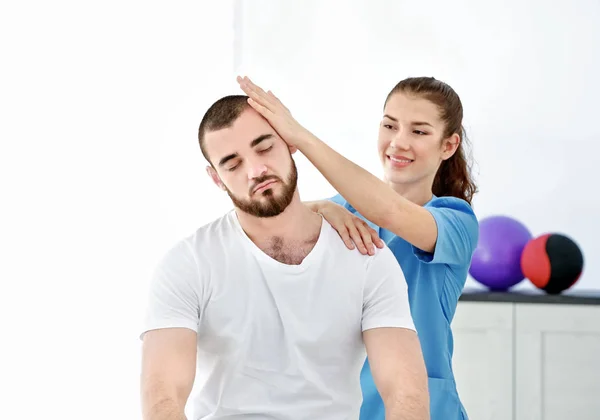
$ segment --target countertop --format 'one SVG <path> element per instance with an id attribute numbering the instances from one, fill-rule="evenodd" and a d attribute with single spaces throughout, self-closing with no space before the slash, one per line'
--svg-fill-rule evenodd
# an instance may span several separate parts
<path id="1" fill-rule="evenodd" d="M 581 290 L 571 291 L 567 290 L 557 295 L 549 295 L 542 291 L 510 291 L 504 292 L 474 289 L 465 289 L 460 297 L 459 301 L 477 302 L 497 302 L 520 303 L 555 304 L 600 305 L 600 290 Z"/>

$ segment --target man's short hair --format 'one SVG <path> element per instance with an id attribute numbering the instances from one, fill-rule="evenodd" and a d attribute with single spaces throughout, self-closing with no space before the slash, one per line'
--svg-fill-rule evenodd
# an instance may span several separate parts
<path id="1" fill-rule="evenodd" d="M 212 165 L 205 148 L 205 134 L 211 131 L 215 131 L 226 128 L 231 127 L 236 120 L 237 120 L 244 110 L 251 108 L 247 101 L 249 96 L 241 95 L 229 95 L 217 100 L 206 112 L 203 117 L 199 127 L 198 138 L 201 151 L 205 159 Z"/>

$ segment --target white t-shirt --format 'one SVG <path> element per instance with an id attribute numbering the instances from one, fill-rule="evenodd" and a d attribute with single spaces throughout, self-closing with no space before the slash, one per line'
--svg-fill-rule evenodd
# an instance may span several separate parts
<path id="1" fill-rule="evenodd" d="M 159 264 L 151 283 L 149 305 L 143 331 L 162 328 L 182 327 L 197 331 L 198 366 L 196 380 L 186 411 L 194 413 L 192 419 L 221 419 L 226 418 L 311 420 L 358 419 L 361 403 L 360 372 L 366 357 L 361 331 L 379 327 L 400 327 L 414 330 L 408 299 L 405 278 L 397 261 L 388 247 L 378 250 L 374 256 L 361 255 L 357 250 L 348 250 L 336 231 L 324 219 L 318 241 L 300 265 L 286 265 L 269 257 L 249 239 L 241 227 L 234 210 L 217 220 L 202 227 L 173 247 Z"/>

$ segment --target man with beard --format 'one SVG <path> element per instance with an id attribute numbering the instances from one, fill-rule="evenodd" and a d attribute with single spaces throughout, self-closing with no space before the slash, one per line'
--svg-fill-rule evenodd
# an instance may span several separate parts
<path id="1" fill-rule="evenodd" d="M 229 195 L 235 208 L 176 244 L 159 263 L 151 283 L 148 309 L 142 337 L 142 409 L 145 420 L 183 420 L 188 403 L 194 419 L 358 419 L 362 399 L 359 378 L 364 359 L 368 356 L 377 388 L 385 403 L 388 419 L 429 419 L 427 378 L 421 349 L 410 312 L 404 275 L 390 250 L 385 247 L 368 256 L 347 248 L 337 233 L 321 216 L 302 204 L 297 188 L 297 173 L 291 150 L 266 121 L 248 105 L 246 96 L 227 96 L 214 103 L 205 114 L 199 128 L 199 143 L 212 181 Z M 190 398 L 195 383 L 198 391 Z"/>

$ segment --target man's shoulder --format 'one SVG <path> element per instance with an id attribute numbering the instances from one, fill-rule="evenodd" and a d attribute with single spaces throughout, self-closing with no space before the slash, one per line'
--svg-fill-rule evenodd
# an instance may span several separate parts
<path id="1" fill-rule="evenodd" d="M 236 213 L 232 210 L 215 219 L 202 225 L 195 230 L 188 238 L 208 239 L 212 239 L 216 236 L 230 235 L 234 232 L 235 226 L 233 218 Z"/>
<path id="2" fill-rule="evenodd" d="M 393 269 L 400 268 L 400 264 L 395 255 L 389 247 L 384 243 L 383 248 L 376 248 L 373 256 L 369 259 L 368 264 L 371 266 L 376 266 L 385 268 L 389 268 Z"/>
<path id="3" fill-rule="evenodd" d="M 197 228 L 192 232 L 178 240 L 173 244 L 170 250 L 171 253 L 186 253 L 193 254 L 196 259 L 209 259 L 220 254 L 225 254 L 231 245 L 231 241 L 235 238 L 235 226 L 232 219 L 233 210 Z"/>
<path id="4" fill-rule="evenodd" d="M 350 251 L 337 232 L 328 222 L 324 220 L 327 225 L 326 232 L 328 236 L 328 241 L 329 257 L 333 259 L 345 260 L 348 264 L 352 262 L 362 265 L 366 270 L 373 266 L 382 266 L 399 265 L 399 264 L 390 248 L 384 243 L 383 249 L 375 247 L 374 255 L 362 254 L 356 247 Z"/>

